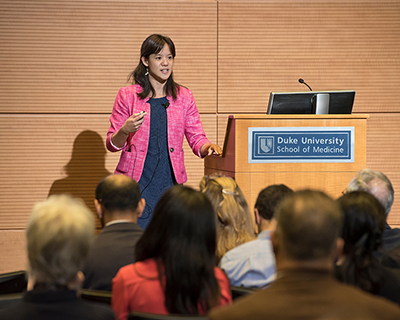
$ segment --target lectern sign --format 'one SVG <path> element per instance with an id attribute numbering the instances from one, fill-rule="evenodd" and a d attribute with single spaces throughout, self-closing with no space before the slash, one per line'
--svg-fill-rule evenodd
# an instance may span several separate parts
<path id="1" fill-rule="evenodd" d="M 248 159 L 249 163 L 289 163 L 296 162 L 300 163 L 309 162 L 354 162 L 354 127 L 256 127 L 248 127 Z"/>

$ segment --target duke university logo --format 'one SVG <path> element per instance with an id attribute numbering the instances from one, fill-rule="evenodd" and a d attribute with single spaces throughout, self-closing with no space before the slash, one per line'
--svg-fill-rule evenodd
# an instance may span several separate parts
<path id="1" fill-rule="evenodd" d="M 259 150 L 258 150 L 260 154 L 274 154 L 274 137 L 272 136 L 262 136 L 264 137 L 259 137 Z"/>

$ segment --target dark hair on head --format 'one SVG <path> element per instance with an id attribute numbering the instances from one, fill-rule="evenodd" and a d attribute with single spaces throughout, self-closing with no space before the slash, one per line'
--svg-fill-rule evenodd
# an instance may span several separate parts
<path id="1" fill-rule="evenodd" d="M 140 188 L 137 182 L 131 178 L 123 175 L 110 175 L 103 179 L 98 185 L 95 193 L 95 197 L 108 212 L 119 211 L 136 210 L 138 203 L 141 198 Z"/>
<path id="2" fill-rule="evenodd" d="M 155 208 L 152 219 L 142 237 L 136 245 L 136 261 L 141 261 L 152 258 L 157 262 L 160 281 L 165 291 L 165 304 L 169 313 L 188 314 L 199 314 L 199 309 L 207 311 L 218 304 L 220 293 L 219 286 L 214 274 L 216 239 L 216 233 L 213 208 L 207 197 L 200 192 L 186 186 L 173 186 L 164 193 Z"/>
<path id="3" fill-rule="evenodd" d="M 265 188 L 260 192 L 255 203 L 255 207 L 263 219 L 270 220 L 274 217 L 274 212 L 278 205 L 286 196 L 295 193 L 285 185 L 281 184 L 282 185 L 272 185 Z"/>
<path id="4" fill-rule="evenodd" d="M 142 91 L 138 95 L 140 99 L 144 99 L 149 96 L 153 97 L 157 96 L 155 90 L 151 84 L 147 75 L 145 75 L 147 70 L 146 66 L 142 63 L 142 56 L 148 60 L 151 54 L 156 54 L 162 51 L 162 50 L 167 43 L 172 55 L 174 59 L 176 54 L 175 46 L 172 40 L 168 37 L 162 35 L 156 34 L 152 34 L 143 41 L 141 48 L 141 54 L 138 66 L 135 69 L 128 77 L 128 82 L 131 82 L 133 84 L 138 84 L 142 87 Z M 179 89 L 179 85 L 173 81 L 173 76 L 172 72 L 165 85 L 165 93 L 170 96 L 172 96 L 174 100 L 177 98 L 177 92 Z"/>
<path id="5" fill-rule="evenodd" d="M 342 214 L 337 203 L 331 198 L 321 191 L 307 190 L 302 190 L 286 197 L 278 207 L 277 212 L 278 221 L 277 226 L 276 233 L 282 244 L 282 248 L 288 257 L 295 260 L 302 261 L 310 261 L 328 257 L 332 255 L 336 246 L 336 241 L 340 234 L 342 223 Z"/>
<path id="6" fill-rule="evenodd" d="M 382 246 L 382 236 L 386 221 L 385 209 L 377 199 L 369 193 L 364 191 L 354 191 L 344 195 L 337 200 L 344 214 L 344 224 L 342 234 L 345 243 L 343 252 L 346 256 L 344 263 L 336 269 L 336 275 L 338 279 L 346 283 L 354 285 L 368 292 L 375 293 L 379 293 L 382 285 L 382 276 L 380 272 L 379 262 L 374 256 L 374 252 Z"/>

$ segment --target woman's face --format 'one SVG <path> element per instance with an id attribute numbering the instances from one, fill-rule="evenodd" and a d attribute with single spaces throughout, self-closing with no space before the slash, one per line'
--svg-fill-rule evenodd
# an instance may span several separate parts
<path id="1" fill-rule="evenodd" d="M 144 65 L 148 68 L 150 80 L 154 80 L 161 83 L 165 83 L 168 79 L 173 71 L 174 59 L 171 53 L 169 46 L 165 44 L 163 49 L 158 53 L 150 55 L 148 60 L 144 57 L 142 57 L 142 61 Z"/>

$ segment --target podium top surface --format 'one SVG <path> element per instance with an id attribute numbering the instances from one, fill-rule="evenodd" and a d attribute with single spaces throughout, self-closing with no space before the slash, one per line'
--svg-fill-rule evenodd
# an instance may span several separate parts
<path id="1" fill-rule="evenodd" d="M 308 114 L 300 115 L 277 115 L 255 114 L 253 115 L 249 114 L 236 114 L 228 116 L 229 118 L 238 119 L 311 119 L 349 119 L 366 119 L 370 118 L 368 114 L 355 114 L 345 115 L 335 114 L 313 115 Z"/>

